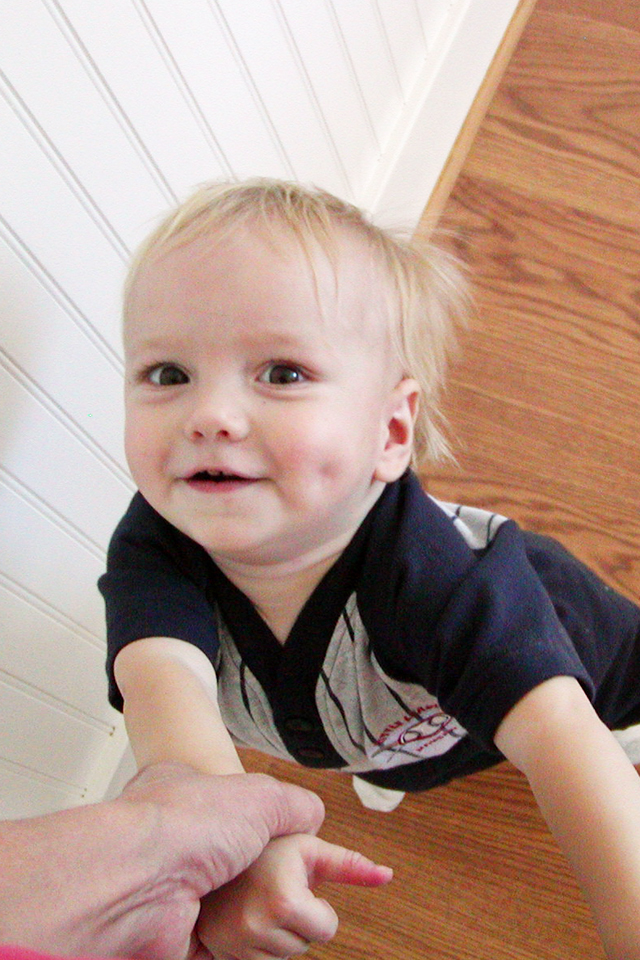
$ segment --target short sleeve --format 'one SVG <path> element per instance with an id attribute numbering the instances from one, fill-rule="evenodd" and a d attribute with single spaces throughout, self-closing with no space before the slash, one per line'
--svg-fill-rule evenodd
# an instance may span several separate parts
<path id="1" fill-rule="evenodd" d="M 109 682 L 109 701 L 117 709 L 122 710 L 123 701 L 114 679 L 113 666 L 117 653 L 129 643 L 145 637 L 164 636 L 183 640 L 198 646 L 213 662 L 218 648 L 215 612 L 209 597 L 209 568 L 212 563 L 204 550 L 169 524 L 153 510 L 140 494 L 136 494 L 113 535 L 108 552 L 106 573 L 99 579 L 98 586 L 105 602 L 107 633 L 107 671 Z"/>
<path id="2" fill-rule="evenodd" d="M 412 660 L 443 708 L 460 722 L 470 734 L 487 749 L 495 749 L 493 742 L 496 729 L 512 707 L 530 690 L 554 676 L 565 675 L 576 677 L 592 701 L 595 694 L 593 682 L 571 638 L 559 619 L 549 596 L 528 559 L 520 530 L 513 521 L 507 521 L 499 529 L 491 545 L 457 586 L 440 614 L 421 662 L 417 659 L 418 650 L 413 648 Z"/>

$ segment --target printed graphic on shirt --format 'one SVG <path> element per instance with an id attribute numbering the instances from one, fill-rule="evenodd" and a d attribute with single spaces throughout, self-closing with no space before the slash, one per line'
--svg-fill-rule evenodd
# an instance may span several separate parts
<path id="1" fill-rule="evenodd" d="M 464 728 L 442 711 L 435 698 L 419 685 L 398 681 L 388 676 L 376 660 L 357 609 L 356 598 L 352 595 L 334 631 L 316 687 L 316 704 L 326 733 L 334 748 L 346 763 L 345 771 L 355 773 L 404 765 L 444 753 L 453 747 L 465 733 Z M 276 726 L 268 699 L 262 687 L 243 661 L 230 633 L 221 619 L 219 625 L 220 651 L 215 665 L 218 681 L 218 700 L 225 723 L 234 741 L 241 746 L 248 746 L 293 761 Z"/>
<path id="2" fill-rule="evenodd" d="M 378 738 L 380 752 L 401 749 L 406 752 L 408 750 L 420 759 L 442 753 L 451 746 L 450 739 L 458 740 L 465 732 L 451 716 L 443 712 L 435 697 L 428 702 L 417 708 L 413 714 L 405 714 L 403 718 L 393 721 L 382 732 Z M 444 746 L 444 750 L 440 749 L 440 745 Z"/>
<path id="3" fill-rule="evenodd" d="M 455 746 L 467 732 L 455 719 L 443 712 L 436 699 L 420 685 L 392 679 L 382 668 L 373 653 L 353 595 L 348 602 L 328 648 L 322 672 L 321 681 L 316 690 L 316 703 L 327 734 L 336 749 L 348 762 L 350 772 L 356 773 L 374 769 L 388 769 L 441 755 Z"/>

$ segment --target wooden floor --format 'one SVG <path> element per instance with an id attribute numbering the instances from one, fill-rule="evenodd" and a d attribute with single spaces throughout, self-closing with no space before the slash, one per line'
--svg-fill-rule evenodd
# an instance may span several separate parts
<path id="1" fill-rule="evenodd" d="M 622 591 L 639 598 L 640 565 L 640 11 L 632 0 L 539 0 L 446 206 L 443 221 L 453 243 L 473 268 L 478 312 L 461 361 L 455 369 L 448 407 L 459 447 L 459 466 L 424 478 L 436 496 L 484 505 L 514 517 L 528 527 L 557 536 Z M 602 960 L 603 954 L 582 898 L 540 817 L 523 778 L 506 765 L 438 790 L 409 798 L 392 815 L 369 813 L 359 806 L 347 778 L 302 770 L 252 756 L 247 765 L 308 785 L 322 795 L 329 813 L 322 836 L 355 847 L 395 868 L 393 885 L 375 892 L 326 887 L 325 892 L 341 915 L 341 929 L 332 944 L 311 950 L 309 956 L 331 960 L 425 960 Z"/>

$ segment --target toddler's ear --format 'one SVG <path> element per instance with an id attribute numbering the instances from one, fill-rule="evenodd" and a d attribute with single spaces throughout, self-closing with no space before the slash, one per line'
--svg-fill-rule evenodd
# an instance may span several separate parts
<path id="1" fill-rule="evenodd" d="M 418 410 L 420 388 L 417 382 L 410 378 L 403 378 L 394 389 L 390 395 L 387 409 L 386 432 L 386 440 L 373 478 L 388 483 L 400 478 L 410 463 L 413 451 L 414 426 Z"/>

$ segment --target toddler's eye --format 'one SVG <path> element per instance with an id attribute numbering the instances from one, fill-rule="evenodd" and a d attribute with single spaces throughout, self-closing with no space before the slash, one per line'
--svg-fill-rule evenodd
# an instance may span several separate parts
<path id="1" fill-rule="evenodd" d="M 287 385 L 301 383 L 305 381 L 305 376 L 301 369 L 295 365 L 284 363 L 272 363 L 264 370 L 259 379 L 262 382 L 274 385 Z"/>
<path id="2" fill-rule="evenodd" d="M 173 386 L 187 383 L 189 379 L 188 375 L 178 366 L 171 364 L 162 364 L 153 368 L 147 372 L 147 378 L 153 385 L 160 386 Z"/>

